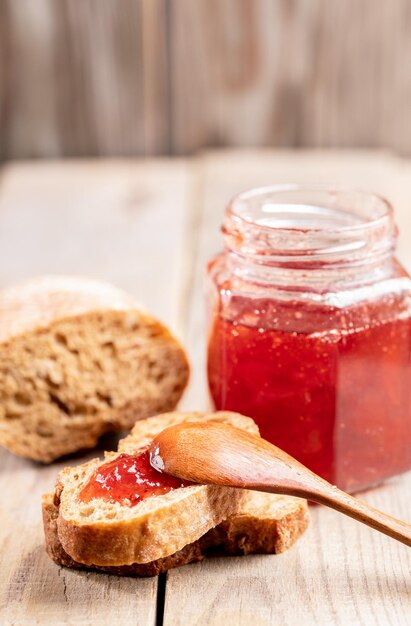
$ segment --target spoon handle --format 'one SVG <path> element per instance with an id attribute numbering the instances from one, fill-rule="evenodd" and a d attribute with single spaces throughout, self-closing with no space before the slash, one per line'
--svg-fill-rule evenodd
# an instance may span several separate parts
<path id="1" fill-rule="evenodd" d="M 411 547 L 411 524 L 401 521 L 342 491 L 335 487 L 330 486 L 326 491 L 322 487 L 322 494 L 316 493 L 307 494 L 308 498 L 321 504 L 323 504 L 349 516 Z"/>
<path id="2" fill-rule="evenodd" d="M 274 493 L 301 497 L 326 506 L 342 513 L 358 521 L 411 547 L 411 524 L 401 521 L 342 491 L 318 477 L 318 481 L 321 482 L 321 488 L 317 490 L 312 488 L 313 481 L 311 481 L 310 490 L 303 486 L 298 487 L 294 484 L 285 488 L 271 487 L 266 483 L 257 485 L 243 485 L 249 488 Z"/>

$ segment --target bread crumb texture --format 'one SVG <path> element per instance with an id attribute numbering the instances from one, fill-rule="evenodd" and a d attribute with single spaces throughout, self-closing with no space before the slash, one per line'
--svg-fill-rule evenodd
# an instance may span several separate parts
<path id="1" fill-rule="evenodd" d="M 183 348 L 164 326 L 154 318 L 137 307 L 130 297 L 111 286 L 84 279 L 53 277 L 35 280 L 25 285 L 0 292 L 0 444 L 16 454 L 43 462 L 49 462 L 63 455 L 80 449 L 93 447 L 104 432 L 127 430 L 139 419 L 175 408 L 188 381 L 189 369 Z"/>

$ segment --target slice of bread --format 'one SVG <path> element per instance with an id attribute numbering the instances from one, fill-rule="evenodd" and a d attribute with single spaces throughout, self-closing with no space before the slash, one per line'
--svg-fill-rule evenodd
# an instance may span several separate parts
<path id="1" fill-rule="evenodd" d="M 71 558 L 63 548 L 58 536 L 58 525 L 59 507 L 54 501 L 54 495 L 52 491 L 43 497 L 43 519 L 47 553 L 58 565 L 78 569 L 88 568 L 115 574 L 145 577 L 154 576 L 179 566 L 200 561 L 209 556 L 260 554 L 278 554 L 290 548 L 308 526 L 309 520 L 307 505 L 303 499 L 248 491 L 244 501 L 238 512 L 198 539 L 173 554 L 145 564 L 136 563 L 120 566 L 100 566 L 93 564 L 87 566 Z"/>
<path id="2" fill-rule="evenodd" d="M 185 352 L 179 343 L 161 323 L 138 307 L 131 297 L 110 285 L 85 278 L 53 276 L 35 279 L 23 285 L 0 292 L 0 445 L 21 456 L 43 462 L 50 462 L 67 453 L 95 446 L 99 437 L 105 432 L 127 430 L 138 419 L 175 408 L 188 381 L 189 369 Z"/>
<path id="3" fill-rule="evenodd" d="M 305 529 L 309 520 L 305 500 L 209 485 L 197 485 L 176 489 L 164 495 L 150 497 L 134 507 L 95 498 L 88 503 L 80 502 L 78 495 L 93 473 L 103 462 L 96 459 L 77 468 L 67 468 L 60 473 L 55 491 L 43 496 L 43 514 L 47 551 L 56 562 L 73 567 L 86 566 L 112 572 L 145 576 L 154 575 L 176 566 L 202 559 L 204 555 L 217 548 L 226 553 L 235 554 L 255 552 L 280 552 L 288 548 Z M 165 428 L 184 421 L 222 421 L 258 434 L 258 429 L 252 419 L 233 413 L 219 412 L 209 414 L 169 413 L 136 423 L 130 435 L 120 442 L 118 454 L 134 454 L 148 445 L 156 434 Z M 116 453 L 107 453 L 106 460 L 115 459 Z"/>

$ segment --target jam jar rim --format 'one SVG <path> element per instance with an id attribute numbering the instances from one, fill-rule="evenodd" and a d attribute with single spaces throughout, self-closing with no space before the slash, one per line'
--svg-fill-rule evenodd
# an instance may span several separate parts
<path id="1" fill-rule="evenodd" d="M 285 184 L 248 189 L 236 195 L 227 206 L 221 230 L 224 237 L 227 249 L 250 263 L 271 266 L 316 268 L 362 266 L 368 268 L 387 262 L 393 258 L 398 233 L 394 219 L 394 211 L 390 203 L 383 197 L 371 192 L 363 191 L 346 186 Z"/>
<path id="2" fill-rule="evenodd" d="M 393 220 L 394 216 L 394 211 L 392 205 L 383 195 L 360 188 L 346 185 L 311 184 L 287 183 L 281 183 L 248 188 L 234 195 L 228 203 L 226 210 L 226 216 L 237 222 L 250 226 L 256 225 L 259 229 L 270 232 L 275 231 L 281 231 L 293 233 L 303 231 L 315 233 L 339 233 L 344 234 L 355 231 L 379 227 L 386 221 L 388 226 Z M 371 199 L 379 203 L 385 209 L 379 217 L 368 219 L 362 219 L 359 223 L 332 228 L 319 228 L 311 227 L 303 228 L 299 227 L 273 226 L 259 223 L 247 218 L 235 211 L 235 207 L 240 201 L 249 200 L 260 195 L 271 193 L 275 194 L 284 192 L 298 192 L 334 194 L 357 194 L 367 200 Z"/>

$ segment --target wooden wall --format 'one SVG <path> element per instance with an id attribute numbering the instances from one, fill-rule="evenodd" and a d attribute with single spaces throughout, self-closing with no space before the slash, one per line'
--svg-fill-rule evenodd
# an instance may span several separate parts
<path id="1" fill-rule="evenodd" d="M 411 155 L 411 0 L 0 0 L 0 158 L 94 155 L 134 155 L 187 154 L 209 146 L 331 146 L 388 147 Z"/>

